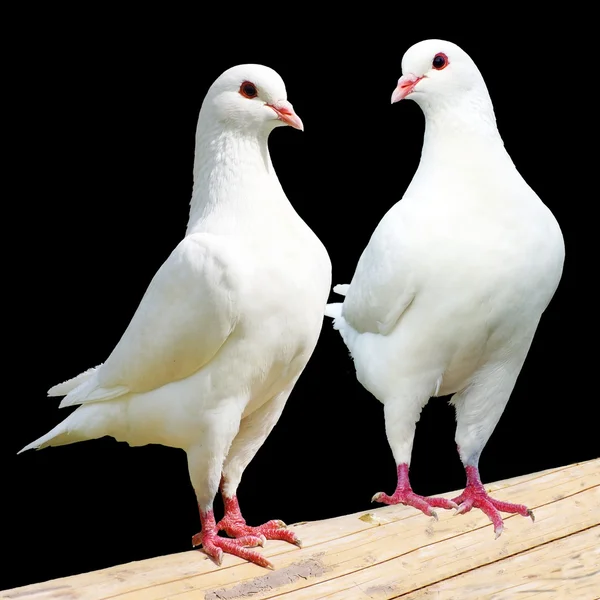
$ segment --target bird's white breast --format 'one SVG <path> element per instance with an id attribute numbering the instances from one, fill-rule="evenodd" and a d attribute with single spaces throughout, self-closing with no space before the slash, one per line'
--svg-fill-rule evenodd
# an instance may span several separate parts
<path id="1" fill-rule="evenodd" d="M 403 199 L 389 210 L 372 236 L 347 295 L 346 322 L 341 322 L 340 328 L 354 356 L 359 378 L 369 389 L 399 369 L 409 378 L 425 372 L 445 373 L 446 394 L 460 388 L 480 364 L 498 348 L 517 348 L 521 344 L 527 344 L 561 277 L 564 254 L 562 235 L 555 218 L 514 169 L 509 159 L 489 170 L 487 162 L 474 159 L 471 168 L 462 168 L 451 160 L 429 163 L 418 171 Z M 380 335 L 364 315 L 386 315 L 386 307 L 393 307 L 399 297 L 402 313 L 387 335 Z M 395 276 L 398 285 L 386 286 Z"/>

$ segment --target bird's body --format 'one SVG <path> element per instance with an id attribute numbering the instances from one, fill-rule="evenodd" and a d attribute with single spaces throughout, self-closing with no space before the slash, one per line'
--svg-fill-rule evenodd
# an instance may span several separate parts
<path id="1" fill-rule="evenodd" d="M 389 210 L 376 229 L 358 264 L 353 281 L 345 295 L 343 317 L 337 323 L 356 360 L 359 379 L 370 387 L 387 384 L 393 389 L 382 394 L 390 397 L 397 393 L 399 381 L 406 378 L 430 379 L 432 396 L 455 393 L 470 384 L 478 368 L 492 359 L 496 349 L 517 352 L 519 336 L 528 345 L 527 335 L 532 333 L 558 282 L 562 266 L 562 250 L 554 243 L 561 234 L 554 217 L 521 179 L 520 194 L 507 193 L 508 180 L 499 173 L 498 181 L 492 181 L 487 173 L 482 177 L 491 192 L 483 203 L 477 196 L 468 197 L 468 185 L 461 194 L 459 182 L 456 192 L 447 184 L 457 162 L 468 161 L 472 166 L 478 157 L 476 149 L 470 157 L 452 155 L 447 165 L 436 164 L 439 170 L 435 179 L 419 170 L 402 200 Z M 516 173 L 507 160 L 507 176 Z M 475 164 L 474 176 L 479 179 Z"/>
<path id="2" fill-rule="evenodd" d="M 492 104 L 480 74 L 470 59 L 457 46 L 434 39 L 414 46 L 405 56 L 399 90 L 412 83 L 411 97 L 421 105 L 427 121 L 420 164 L 401 201 L 394 205 L 379 223 L 359 261 L 343 303 L 327 307 L 353 357 L 358 380 L 384 404 L 387 436 L 398 466 L 399 486 L 396 496 L 377 495 L 378 501 L 411 503 L 431 515 L 431 506 L 449 507 L 454 504 L 415 496 L 408 484 L 408 468 L 416 423 L 422 408 L 432 396 L 452 395 L 457 414 L 456 442 L 468 475 L 470 466 L 476 469 L 480 454 L 503 411 L 529 349 L 540 318 L 558 286 L 565 256 L 561 231 L 553 215 L 517 171 L 497 131 Z M 431 75 L 418 65 L 431 63 L 437 52 L 446 57 L 448 69 Z M 461 79 L 456 90 L 441 77 Z M 494 514 L 497 533 L 501 532 L 501 519 Z"/>
<path id="3" fill-rule="evenodd" d="M 278 75 L 264 66 L 244 65 L 226 71 L 213 85 L 203 104 L 198 123 L 191 209 L 186 235 L 155 275 L 131 322 L 115 349 L 102 365 L 50 390 L 51 395 L 66 395 L 60 406 L 81 405 L 65 421 L 24 449 L 69 443 L 108 435 L 134 446 L 156 443 L 186 450 L 191 480 L 197 497 L 204 531 L 193 539 L 220 562 L 222 549 L 268 566 L 269 562 L 247 548 L 269 538 L 297 541 L 293 534 L 271 521 L 263 529 L 246 527 L 237 506 L 236 491 L 243 472 L 276 423 L 288 397 L 311 356 L 318 339 L 331 280 L 331 266 L 325 247 L 290 205 L 273 168 L 266 143 L 280 110 L 286 122 L 301 129 L 301 123 L 285 99 L 285 89 Z M 212 503 L 220 481 L 227 511 L 219 528 L 242 540 L 216 539 Z M 254 85 L 258 98 L 245 93 Z M 249 105 L 253 113 L 243 114 Z"/>

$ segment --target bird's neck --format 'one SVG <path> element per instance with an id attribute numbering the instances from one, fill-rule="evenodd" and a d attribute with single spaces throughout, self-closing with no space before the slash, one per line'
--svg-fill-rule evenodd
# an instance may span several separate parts
<path id="1" fill-rule="evenodd" d="M 228 228 L 250 223 L 272 207 L 262 205 L 276 202 L 287 201 L 282 191 L 271 161 L 268 149 L 268 132 L 259 133 L 234 130 L 199 128 L 203 130 L 197 134 L 195 156 L 193 172 L 194 180 L 188 225 L 186 235 L 203 230 L 209 221 L 213 229 Z"/>
<path id="2" fill-rule="evenodd" d="M 494 148 L 503 153 L 503 143 L 498 131 L 492 103 L 487 90 L 482 90 L 478 93 L 471 93 L 460 98 L 454 98 L 447 101 L 443 98 L 436 98 L 430 103 L 424 102 L 420 104 L 426 120 L 423 148 L 423 154 L 429 153 L 434 154 L 441 152 L 447 157 L 460 148 L 468 154 L 476 157 L 482 147 L 487 149 Z M 463 160 L 464 156 L 456 156 L 457 160 Z"/>

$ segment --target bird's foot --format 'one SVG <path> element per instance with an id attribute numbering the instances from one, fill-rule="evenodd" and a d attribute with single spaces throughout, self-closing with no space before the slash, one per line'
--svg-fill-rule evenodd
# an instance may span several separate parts
<path id="1" fill-rule="evenodd" d="M 230 497 L 223 496 L 225 511 L 224 516 L 217 525 L 217 529 L 225 531 L 230 536 L 234 538 L 240 539 L 246 536 L 262 536 L 268 540 L 281 540 L 302 547 L 301 541 L 294 532 L 288 529 L 283 521 L 279 520 L 272 520 L 259 526 L 248 526 L 240 511 L 239 504 L 236 496 Z"/>
<path id="2" fill-rule="evenodd" d="M 408 464 L 400 464 L 398 467 L 398 483 L 394 494 L 390 496 L 382 492 L 377 493 L 373 496 L 372 501 L 387 504 L 402 504 L 416 508 L 425 514 L 434 517 L 437 521 L 437 515 L 434 508 L 452 509 L 458 506 L 452 501 L 444 498 L 432 497 L 425 497 L 414 493 L 411 488 L 408 476 Z"/>
<path id="3" fill-rule="evenodd" d="M 218 535 L 218 529 L 215 522 L 212 510 L 205 513 L 200 513 L 202 525 L 202 530 L 191 538 L 193 547 L 202 545 L 202 550 L 209 556 L 220 566 L 222 561 L 223 553 L 231 554 L 263 567 L 273 569 L 272 563 L 267 559 L 256 551 L 251 549 L 258 546 L 263 546 L 266 540 L 264 535 L 246 535 L 240 536 L 235 539 L 223 538 Z"/>
<path id="4" fill-rule="evenodd" d="M 464 514 L 468 512 L 473 508 L 478 508 L 488 517 L 494 526 L 496 539 L 500 536 L 503 530 L 503 520 L 499 511 L 509 513 L 517 513 L 523 516 L 529 517 L 535 522 L 534 512 L 524 505 L 511 503 L 495 500 L 489 496 L 480 480 L 477 467 L 467 466 L 467 485 L 462 494 L 452 500 L 458 505 L 456 514 Z"/>
<path id="5" fill-rule="evenodd" d="M 450 500 L 436 497 L 427 497 L 416 494 L 410 489 L 397 489 L 391 497 L 381 491 L 373 496 L 372 501 L 387 504 L 402 504 L 416 508 L 425 514 L 433 517 L 437 520 L 438 518 L 434 508 L 439 508 L 448 509 L 457 508 L 456 504 Z"/>

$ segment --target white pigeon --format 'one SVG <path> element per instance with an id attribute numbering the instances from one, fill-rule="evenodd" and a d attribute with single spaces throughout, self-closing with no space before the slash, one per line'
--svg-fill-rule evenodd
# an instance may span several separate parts
<path id="1" fill-rule="evenodd" d="M 358 381 L 383 403 L 387 437 L 397 465 L 398 485 L 392 497 L 378 492 L 372 500 L 389 504 L 404 503 L 435 517 L 434 507 L 456 508 L 459 514 L 478 507 L 491 519 L 498 537 L 504 527 L 499 511 L 532 516 L 528 507 L 498 501 L 487 496 L 479 475 L 479 458 L 506 405 L 527 354 L 540 319 L 560 281 L 564 259 L 564 242 L 557 220 L 516 170 L 498 132 L 493 107 L 483 77 L 471 58 L 452 42 L 430 39 L 413 45 L 402 58 L 402 73 L 391 103 L 410 97 L 422 108 L 426 123 L 420 164 L 405 194 L 382 218 L 361 256 L 350 284 L 333 288 L 345 298 L 343 303 L 329 304 L 326 310 L 353 356 Z M 468 479 L 465 491 L 452 501 L 416 495 L 411 489 L 408 473 L 416 423 L 429 397 L 450 395 L 457 414 L 456 443 Z"/>
<path id="2" fill-rule="evenodd" d="M 61 445 L 109 435 L 132 446 L 156 443 L 186 451 L 190 477 L 198 502 L 202 529 L 192 540 L 219 564 L 225 551 L 270 568 L 270 562 L 250 547 L 264 544 L 265 539 L 281 539 L 300 545 L 298 538 L 279 521 L 271 521 L 259 527 L 249 527 L 241 516 L 236 494 L 241 475 L 278 420 L 288 398 L 317 344 L 331 283 L 331 262 L 323 245 L 290 204 L 275 173 L 268 149 L 269 133 L 284 124 L 303 130 L 302 122 L 287 99 L 284 82 L 274 70 L 261 65 L 238 65 L 224 72 L 210 88 L 202 104 L 197 125 L 193 189 L 187 230 L 184 238 L 156 273 L 127 329 L 105 363 L 49 390 L 51 396 L 66 395 L 59 406 L 82 405 L 60 424 L 22 450 Z M 225 507 L 224 518 L 216 525 L 212 505 L 220 483 Z M 221 529 L 234 539 L 217 536 Z"/>

